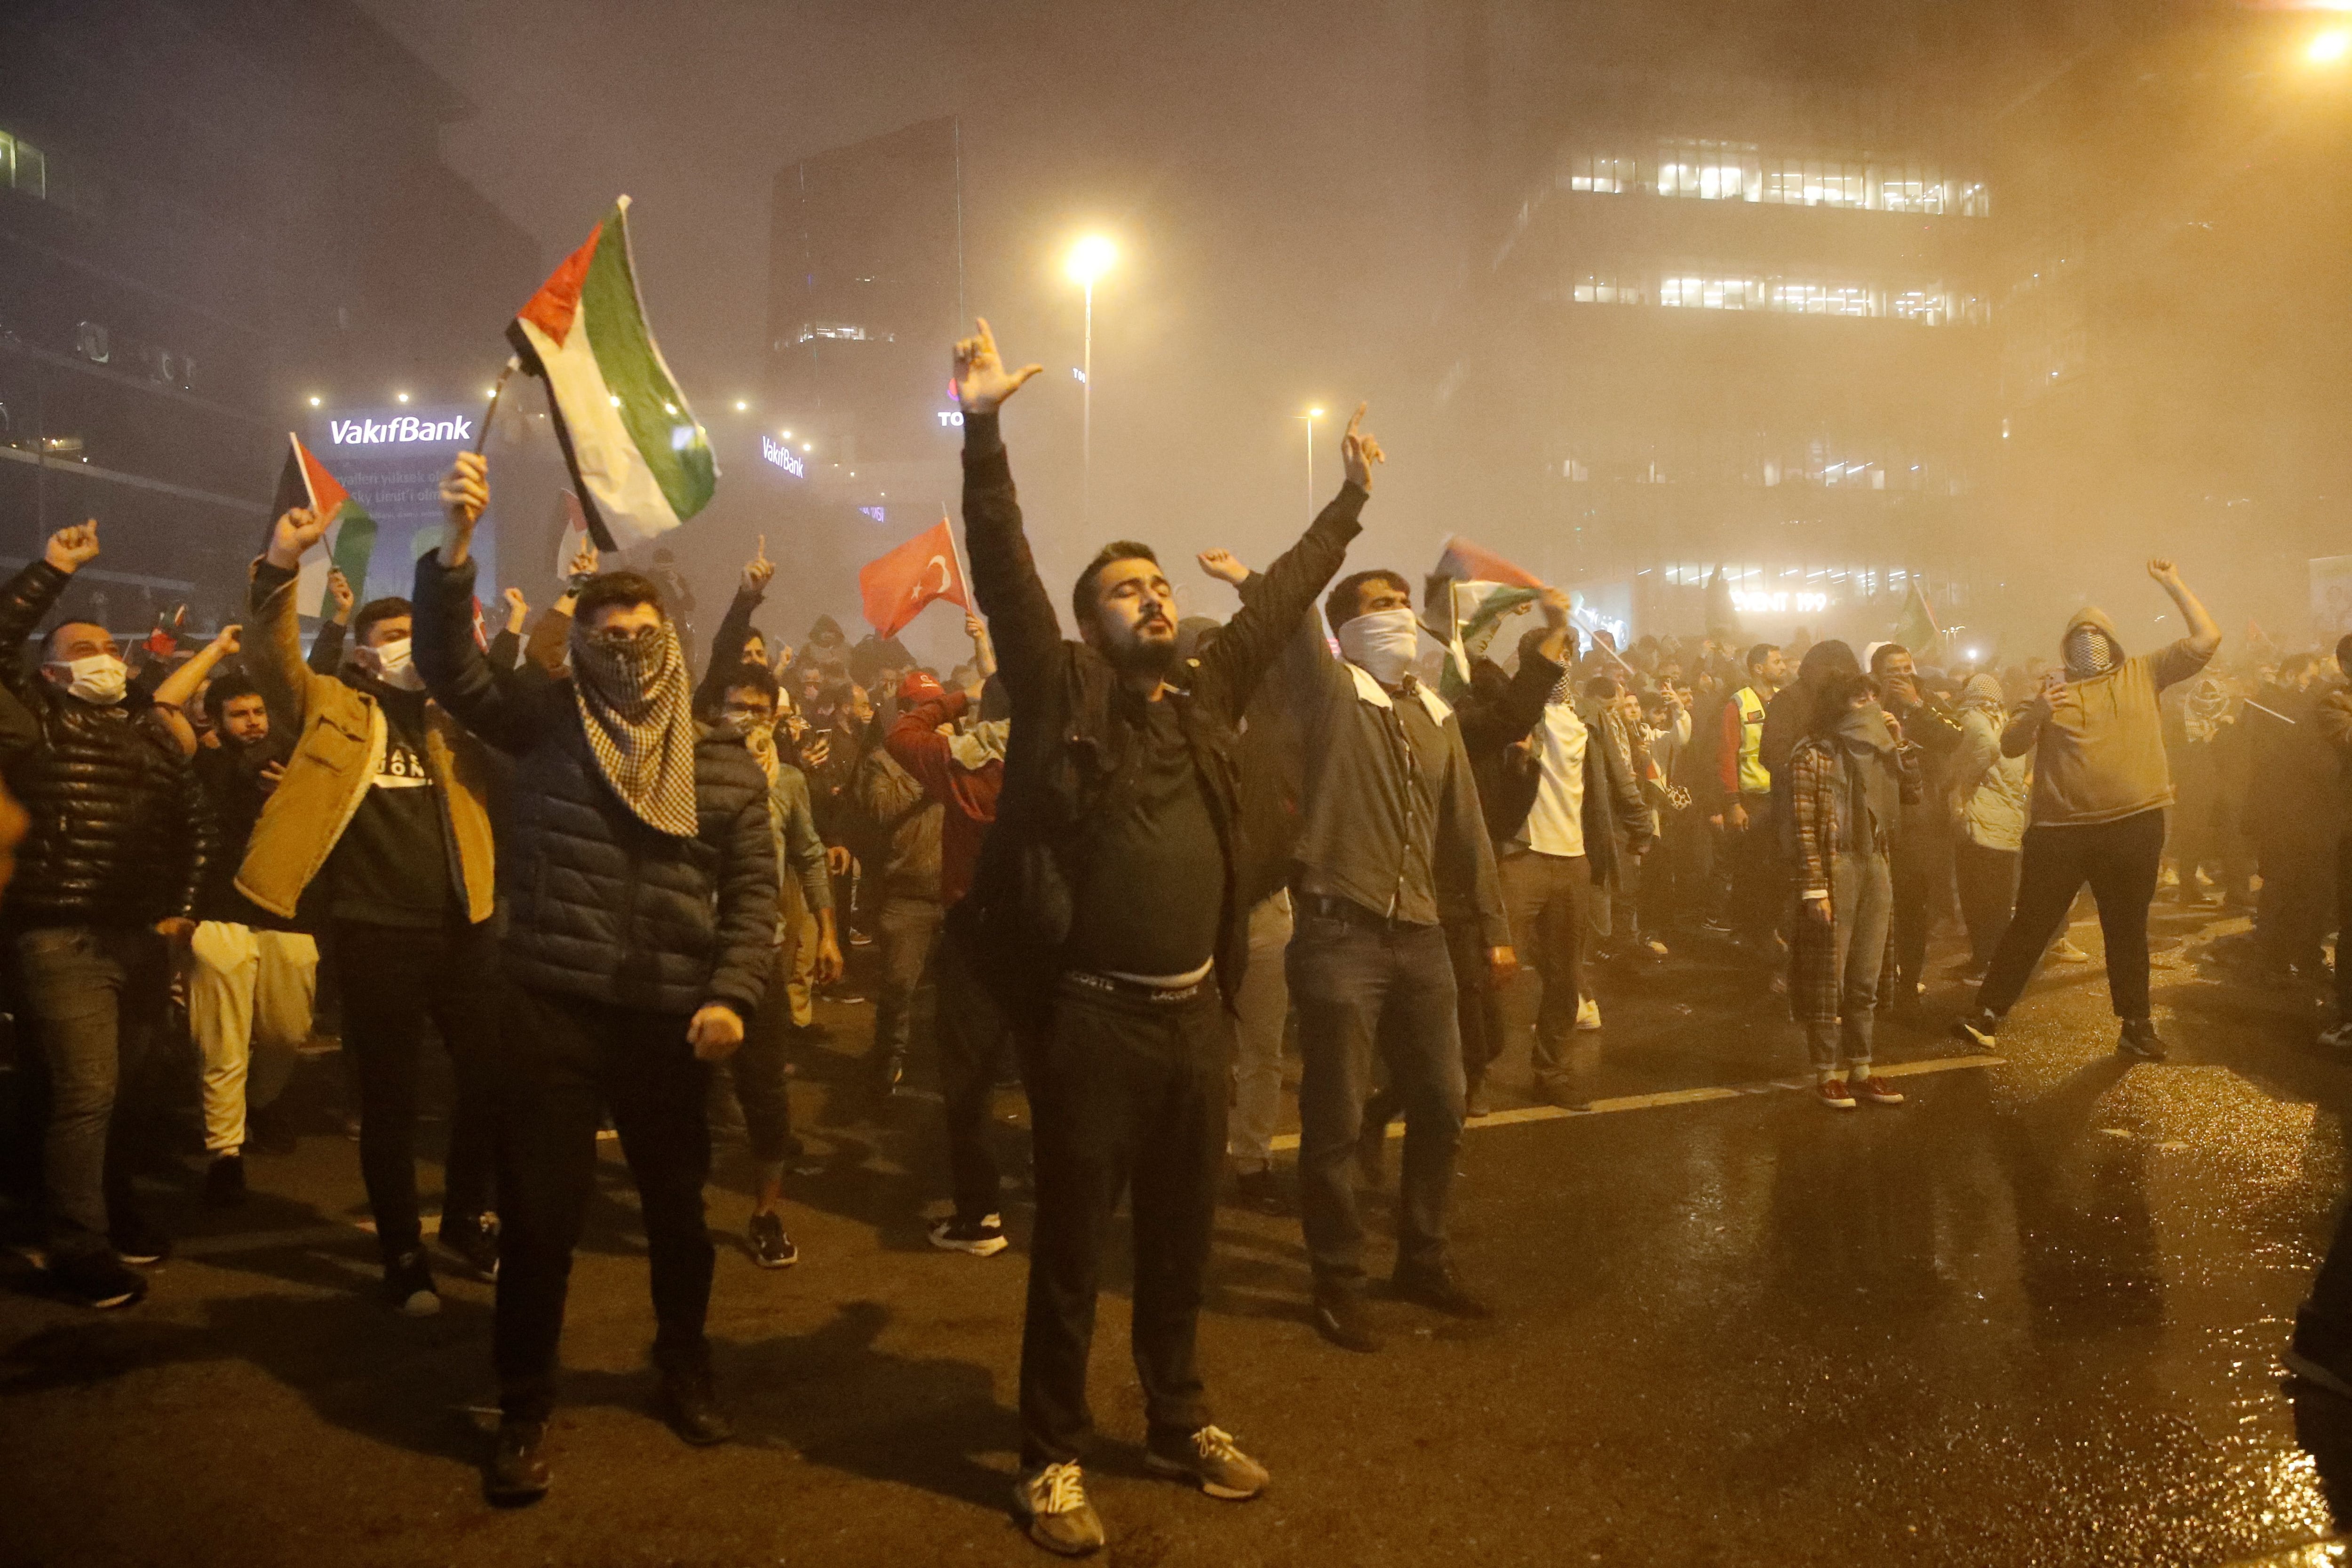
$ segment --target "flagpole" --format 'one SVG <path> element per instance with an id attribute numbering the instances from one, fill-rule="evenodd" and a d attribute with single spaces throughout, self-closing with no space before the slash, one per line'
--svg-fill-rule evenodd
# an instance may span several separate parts
<path id="1" fill-rule="evenodd" d="M 959 582 L 969 597 L 972 593 L 971 583 L 950 518 L 943 508 L 942 518 L 956 563 Z M 967 615 L 977 616 L 979 612 L 976 605 L 967 604 Z"/>
<path id="2" fill-rule="evenodd" d="M 510 355 L 500 372 L 492 390 L 478 432 L 474 452 L 478 457 L 485 451 L 488 433 L 489 429 L 501 396 L 509 378 L 520 366 L 519 356 Z"/>

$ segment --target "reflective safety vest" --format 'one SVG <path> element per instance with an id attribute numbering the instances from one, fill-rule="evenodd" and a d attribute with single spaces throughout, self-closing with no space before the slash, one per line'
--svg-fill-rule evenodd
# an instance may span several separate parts
<path id="1" fill-rule="evenodd" d="M 1771 792 L 1771 774 L 1760 757 L 1760 745 L 1766 713 L 1765 700 L 1751 687 L 1743 687 L 1737 694 L 1742 725 L 1738 766 L 1738 784 L 1742 795 L 1762 795 Z"/>

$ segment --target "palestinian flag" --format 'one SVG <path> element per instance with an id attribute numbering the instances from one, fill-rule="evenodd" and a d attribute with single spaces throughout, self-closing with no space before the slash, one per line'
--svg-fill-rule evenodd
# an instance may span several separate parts
<path id="1" fill-rule="evenodd" d="M 304 557 L 297 587 L 298 613 L 316 616 L 323 613 L 330 566 L 341 569 L 356 596 L 366 598 L 367 578 L 377 533 L 377 525 L 362 503 L 341 485 L 290 431 L 289 451 L 273 502 L 272 519 L 299 507 L 331 519 L 322 549 Z"/>
<path id="2" fill-rule="evenodd" d="M 1911 581 L 1904 609 L 1895 627 L 1895 640 L 1900 643 L 1922 664 L 1936 662 L 1940 652 L 1941 635 L 1919 579 L 1914 577 Z"/>
<path id="3" fill-rule="evenodd" d="M 1452 701 L 1468 689 L 1473 660 L 1486 655 L 1503 623 L 1539 599 L 1541 584 L 1533 575 L 1503 558 L 1455 536 L 1448 540 L 1433 576 L 1449 582 L 1449 626 L 1431 629 L 1447 640 L 1450 655 L 1439 680 L 1440 693 Z"/>
<path id="4" fill-rule="evenodd" d="M 546 381 L 555 429 L 592 536 L 600 549 L 612 552 L 668 532 L 702 509 L 713 494 L 718 469 L 705 432 L 694 416 L 651 335 L 637 283 L 626 228 L 627 196 L 621 196 L 611 213 L 520 310 L 507 332 L 523 367 Z"/>

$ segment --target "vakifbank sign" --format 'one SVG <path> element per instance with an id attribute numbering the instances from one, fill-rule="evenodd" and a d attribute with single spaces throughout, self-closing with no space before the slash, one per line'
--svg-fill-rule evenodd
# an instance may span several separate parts
<path id="1" fill-rule="evenodd" d="M 314 455 L 366 507 L 378 524 L 378 536 L 366 585 L 358 585 L 362 599 L 412 593 L 415 560 L 439 543 L 444 527 L 437 489 L 458 452 L 470 449 L 480 432 L 481 409 L 469 406 L 395 406 L 316 410 L 303 437 Z M 494 583 L 498 510 L 495 502 L 474 550 L 484 558 L 481 582 Z"/>
<path id="2" fill-rule="evenodd" d="M 805 478 L 805 467 L 801 456 L 793 451 L 790 446 L 763 434 L 761 438 L 761 455 L 764 460 L 796 478 Z"/>
<path id="3" fill-rule="evenodd" d="M 330 417 L 326 422 L 330 437 L 329 448 L 349 446 L 368 447 L 426 445 L 461 447 L 474 439 L 475 417 L 469 414 L 436 417 L 414 415 L 404 415 L 381 420 L 364 416 L 345 419 Z"/>

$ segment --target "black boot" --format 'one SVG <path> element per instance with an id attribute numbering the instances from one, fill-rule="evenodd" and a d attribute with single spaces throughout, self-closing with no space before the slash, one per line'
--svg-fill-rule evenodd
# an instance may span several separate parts
<path id="1" fill-rule="evenodd" d="M 661 1376 L 660 1405 L 662 1415 L 683 1440 L 696 1446 L 709 1446 L 727 1442 L 734 1436 L 731 1424 L 716 1400 L 707 1351 L 697 1356 L 656 1359 Z"/>

